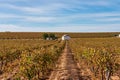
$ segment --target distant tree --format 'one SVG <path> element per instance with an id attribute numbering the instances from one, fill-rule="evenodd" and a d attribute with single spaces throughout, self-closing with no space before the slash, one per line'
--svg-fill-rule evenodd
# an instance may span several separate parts
<path id="1" fill-rule="evenodd" d="M 55 34 L 51 33 L 49 35 L 50 38 L 55 39 Z"/>
<path id="2" fill-rule="evenodd" d="M 117 34 L 113 36 L 119 36 Z"/>
<path id="3" fill-rule="evenodd" d="M 58 37 L 54 36 L 56 35 L 52 33 L 48 34 L 49 33 L 44 33 L 43 35 L 43 39 L 47 40 L 45 39 L 50 38 L 52 38 L 52 40 L 56 39 Z"/>
<path id="4" fill-rule="evenodd" d="M 43 39 L 45 39 L 50 36 L 46 33 L 43 34 Z"/>

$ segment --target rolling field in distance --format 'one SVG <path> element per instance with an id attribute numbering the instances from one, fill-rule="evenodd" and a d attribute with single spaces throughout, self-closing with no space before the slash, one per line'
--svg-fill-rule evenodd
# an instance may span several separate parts
<path id="1" fill-rule="evenodd" d="M 45 33 L 43 32 L 0 32 L 0 39 L 41 39 L 43 34 Z M 54 32 L 55 35 L 59 38 L 61 38 L 62 35 L 67 34 L 71 36 L 73 38 L 99 38 L 112 37 L 116 37 L 114 36 L 120 34 L 120 32 L 111 32 L 97 33 L 68 33 L 70 32 L 66 33 L 58 32 Z M 47 31 L 46 33 L 48 33 Z"/>

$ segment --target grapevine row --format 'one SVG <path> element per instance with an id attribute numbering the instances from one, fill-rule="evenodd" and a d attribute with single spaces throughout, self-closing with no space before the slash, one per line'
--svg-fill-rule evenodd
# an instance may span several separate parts
<path id="1" fill-rule="evenodd" d="M 96 39 L 85 38 L 87 39 L 74 39 L 70 41 L 71 45 L 72 48 L 76 59 L 79 63 L 80 66 L 83 61 L 85 67 L 86 65 L 87 67 L 90 71 L 92 74 L 94 80 L 96 79 L 101 80 L 110 80 L 111 76 L 115 73 L 120 69 L 120 59 L 119 61 L 120 55 L 120 42 L 117 41 L 120 41 L 120 39 L 109 38 L 109 40 L 104 38 L 99 39 L 95 38 Z M 118 44 L 115 43 L 117 42 Z M 110 42 L 111 41 L 113 42 Z"/>

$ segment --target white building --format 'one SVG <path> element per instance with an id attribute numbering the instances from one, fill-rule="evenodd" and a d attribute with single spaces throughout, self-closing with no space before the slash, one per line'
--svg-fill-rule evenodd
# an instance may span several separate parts
<path id="1" fill-rule="evenodd" d="M 68 35 L 63 35 L 62 38 L 62 40 L 70 40 L 70 36 Z"/>
<path id="2" fill-rule="evenodd" d="M 120 38 L 120 34 L 118 34 L 116 35 L 114 36 Z"/>
<path id="3" fill-rule="evenodd" d="M 118 34 L 118 37 L 120 37 L 120 34 Z"/>

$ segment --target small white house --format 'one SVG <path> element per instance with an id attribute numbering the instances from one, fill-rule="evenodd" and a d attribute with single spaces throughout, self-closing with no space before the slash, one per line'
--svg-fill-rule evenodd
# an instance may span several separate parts
<path id="1" fill-rule="evenodd" d="M 118 34 L 116 35 L 114 36 L 120 38 L 120 34 Z"/>
<path id="2" fill-rule="evenodd" d="M 68 35 L 63 35 L 62 38 L 62 40 L 70 40 L 70 36 Z"/>
<path id="3" fill-rule="evenodd" d="M 118 34 L 118 37 L 120 37 L 120 34 Z"/>

